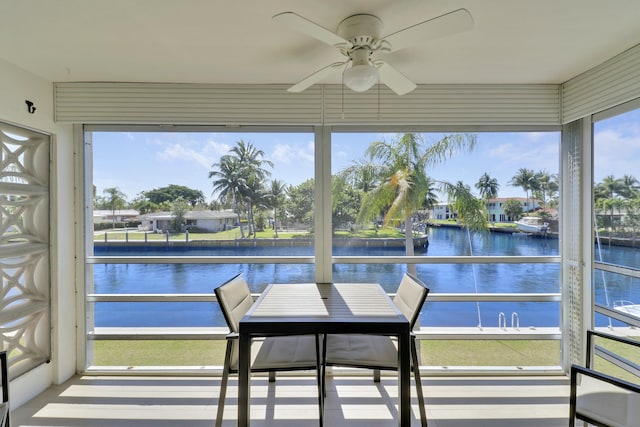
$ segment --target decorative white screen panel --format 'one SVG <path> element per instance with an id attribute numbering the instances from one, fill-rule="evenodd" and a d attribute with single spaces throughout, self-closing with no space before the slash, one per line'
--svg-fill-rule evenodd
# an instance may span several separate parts
<path id="1" fill-rule="evenodd" d="M 0 295 L 0 331 L 3 349 L 8 353 L 10 374 L 13 378 L 50 359 L 50 293 L 49 224 L 49 136 L 6 124 L 0 122 L 0 274 L 2 278 L 2 287 Z"/>

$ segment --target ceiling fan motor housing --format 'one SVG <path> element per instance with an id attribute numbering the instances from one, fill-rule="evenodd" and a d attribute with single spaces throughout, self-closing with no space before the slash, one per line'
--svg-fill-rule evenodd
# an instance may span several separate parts
<path id="1" fill-rule="evenodd" d="M 378 17 L 368 14 L 357 14 L 344 19 L 339 25 L 337 31 L 338 35 L 352 43 L 354 47 L 369 47 L 373 48 L 377 41 L 382 37 L 383 23 Z"/>

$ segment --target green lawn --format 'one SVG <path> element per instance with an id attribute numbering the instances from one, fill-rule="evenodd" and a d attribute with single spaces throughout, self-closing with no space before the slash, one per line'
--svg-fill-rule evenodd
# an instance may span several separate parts
<path id="1" fill-rule="evenodd" d="M 421 340 L 421 364 L 425 366 L 444 366 L 450 368 L 476 366 L 480 367 L 499 366 L 525 367 L 530 366 L 560 366 L 560 341 L 553 340 Z M 94 358 L 92 366 L 121 366 L 126 367 L 147 366 L 223 366 L 226 342 L 221 340 L 169 340 L 125 341 L 106 340 L 92 342 Z M 637 383 L 640 379 L 624 371 L 598 357 L 595 364 L 596 370 Z M 635 351 L 615 342 L 597 343 L 640 364 L 640 355 Z"/>
<path id="2" fill-rule="evenodd" d="M 560 362 L 559 341 L 495 340 L 421 340 L 422 365 L 432 366 L 557 366 Z M 199 341 L 176 340 L 120 341 L 94 341 L 94 366 L 198 366 L 223 364 L 226 343 L 221 340 Z"/>
<path id="3" fill-rule="evenodd" d="M 124 231 L 105 230 L 94 233 L 94 241 L 105 241 L 105 231 L 107 235 L 107 241 L 144 241 L 146 236 L 147 241 L 166 241 L 167 234 L 148 233 L 136 231 L 123 232 Z M 336 231 L 333 236 L 343 238 L 404 238 L 404 233 L 394 228 L 386 227 L 380 227 L 377 231 L 373 228 L 365 230 L 349 231 Z M 230 240 L 242 238 L 239 228 L 235 228 L 231 230 L 214 233 L 189 233 L 189 241 L 202 240 Z M 312 233 L 301 231 L 292 232 L 278 231 L 278 238 L 284 239 L 308 237 L 313 237 Z M 256 239 L 269 239 L 276 238 L 275 231 L 272 229 L 256 232 Z M 186 241 L 186 233 L 169 233 L 169 241 Z"/>

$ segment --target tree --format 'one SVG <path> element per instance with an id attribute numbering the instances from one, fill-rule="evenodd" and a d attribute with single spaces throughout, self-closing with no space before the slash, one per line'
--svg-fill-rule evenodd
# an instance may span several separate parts
<path id="1" fill-rule="evenodd" d="M 299 223 L 305 224 L 311 227 L 314 219 L 314 179 L 310 179 L 296 186 L 291 185 L 287 187 L 287 192 L 288 198 L 286 204 L 286 210 L 293 220 Z"/>
<path id="2" fill-rule="evenodd" d="M 173 227 L 174 232 L 180 232 L 184 229 L 186 221 L 185 219 L 185 215 L 188 211 L 189 203 L 182 198 L 183 197 L 179 197 L 173 201 L 172 205 Z"/>
<path id="3" fill-rule="evenodd" d="M 115 228 L 115 211 L 119 209 L 123 209 L 126 205 L 126 195 L 122 192 L 116 187 L 103 189 L 103 193 L 107 195 L 107 201 L 110 208 L 112 212 L 112 228 Z"/>
<path id="4" fill-rule="evenodd" d="M 139 213 L 144 214 L 158 211 L 158 205 L 148 200 L 144 192 L 141 192 L 135 197 L 131 203 L 131 206 L 139 212 Z"/>
<path id="5" fill-rule="evenodd" d="M 548 198 L 553 198 L 558 193 L 559 189 L 558 179 L 557 174 L 551 174 L 543 170 L 536 173 L 535 178 L 536 183 L 535 187 L 534 196 L 542 201 L 542 204 L 545 209 L 545 212 L 549 204 L 548 202 Z"/>
<path id="6" fill-rule="evenodd" d="M 520 201 L 514 199 L 510 199 L 505 201 L 503 207 L 504 205 L 504 211 L 507 216 L 514 221 L 516 221 L 522 217 L 523 211 L 522 205 Z"/>
<path id="7" fill-rule="evenodd" d="M 369 221 L 384 213 L 384 224 L 405 222 L 405 246 L 406 254 L 410 256 L 414 254 L 412 223 L 412 215 L 425 203 L 429 182 L 426 171 L 427 167 L 443 161 L 461 149 L 472 149 L 476 144 L 476 135 L 462 134 L 447 135 L 438 141 L 426 147 L 420 134 L 407 133 L 390 142 L 382 141 L 373 142 L 368 148 L 366 153 L 370 160 L 376 164 L 378 168 L 376 175 L 378 179 L 376 187 L 364 195 L 358 218 L 358 222 Z M 415 265 L 408 265 L 408 271 L 415 271 Z"/>
<path id="8" fill-rule="evenodd" d="M 432 178 L 427 176 L 425 183 L 425 195 L 424 202 L 422 208 L 425 210 L 432 210 L 439 200 L 436 191 L 436 182 Z M 428 215 L 425 215 L 424 218 L 428 218 Z"/>
<path id="9" fill-rule="evenodd" d="M 364 160 L 360 159 L 355 161 L 349 166 L 338 173 L 337 178 L 352 186 L 354 188 L 364 193 L 368 193 L 379 184 L 379 168 L 377 164 L 369 160 Z"/>
<path id="10" fill-rule="evenodd" d="M 279 208 L 284 204 L 286 197 L 286 187 L 284 183 L 276 179 L 271 181 L 270 189 L 268 195 L 269 206 L 273 209 L 273 215 L 274 219 L 273 228 L 275 233 L 275 237 L 278 238 L 278 220 L 280 216 Z"/>
<path id="11" fill-rule="evenodd" d="M 249 226 L 249 234 L 256 238 L 256 230 L 257 230 L 255 214 L 256 209 L 266 209 L 269 204 L 269 195 L 267 191 L 265 182 L 254 175 L 250 175 L 247 179 L 244 187 L 242 190 L 242 195 L 245 201 L 245 205 L 247 209 L 247 215 Z"/>
<path id="12" fill-rule="evenodd" d="M 601 211 L 609 211 L 609 225 L 613 231 L 615 229 L 614 216 L 614 210 L 619 207 L 622 194 L 625 192 L 625 185 L 624 181 L 620 179 L 616 179 L 612 174 L 604 178 L 601 183 L 597 184 L 594 189 L 595 204 Z"/>
<path id="13" fill-rule="evenodd" d="M 239 140 L 231 150 L 232 155 L 238 159 L 241 182 L 239 193 L 244 200 L 247 211 L 247 217 L 249 224 L 249 234 L 255 231 L 255 222 L 253 216 L 253 210 L 256 205 L 262 202 L 265 196 L 264 183 L 266 178 L 270 176 L 270 172 L 264 166 L 273 167 L 273 162 L 264 159 L 264 151 L 257 149 L 252 143 Z"/>
<path id="14" fill-rule="evenodd" d="M 488 173 L 485 172 L 480 178 L 478 182 L 474 185 L 479 190 L 481 198 L 486 200 L 495 198 L 498 196 L 499 186 L 497 179 L 490 177 Z"/>
<path id="15" fill-rule="evenodd" d="M 482 231 L 487 229 L 487 214 L 485 201 L 477 198 L 471 193 L 469 186 L 464 184 L 461 180 L 454 184 L 443 182 L 441 185 L 446 193 L 451 207 L 452 211 L 456 213 L 458 221 L 465 229 L 476 231 Z"/>
<path id="16" fill-rule="evenodd" d="M 237 216 L 237 224 L 241 225 L 241 216 L 242 190 L 244 183 L 244 179 L 242 175 L 242 167 L 238 158 L 231 155 L 225 155 L 220 158 L 219 162 L 212 165 L 213 170 L 209 172 L 208 177 L 213 180 L 213 195 L 218 195 L 218 199 L 223 203 L 231 203 L 233 209 Z M 240 225 L 241 237 L 245 238 L 243 228 Z"/>
<path id="17" fill-rule="evenodd" d="M 363 191 L 353 186 L 346 176 L 339 174 L 332 178 L 332 225 L 334 230 L 339 227 L 349 225 L 355 222 L 356 220 L 362 197 Z"/>
<path id="18" fill-rule="evenodd" d="M 180 197 L 192 207 L 199 205 L 204 204 L 205 200 L 204 194 L 199 190 L 192 189 L 185 186 L 172 184 L 165 187 L 159 188 L 144 192 L 145 197 L 151 202 L 158 205 L 166 201 L 173 202 Z"/>
<path id="19" fill-rule="evenodd" d="M 639 193 L 639 182 L 633 175 L 625 174 L 621 180 L 622 182 L 623 188 L 621 188 L 619 192 L 621 196 L 630 199 L 638 197 Z"/>
<path id="20" fill-rule="evenodd" d="M 529 210 L 529 191 L 536 189 L 536 176 L 533 170 L 526 168 L 520 168 L 515 176 L 513 176 L 509 183 L 513 186 L 517 186 L 522 188 L 526 194 L 526 206 Z"/>

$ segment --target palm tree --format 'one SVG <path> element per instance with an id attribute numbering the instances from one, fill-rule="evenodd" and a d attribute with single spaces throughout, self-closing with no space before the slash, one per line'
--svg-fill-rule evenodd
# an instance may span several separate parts
<path id="1" fill-rule="evenodd" d="M 348 182 L 355 188 L 362 191 L 363 193 L 367 193 L 378 185 L 379 181 L 378 175 L 379 171 L 378 165 L 376 163 L 369 160 L 355 160 L 352 165 L 342 170 L 338 175 L 338 177 Z"/>
<path id="2" fill-rule="evenodd" d="M 116 187 L 111 187 L 103 190 L 103 194 L 107 194 L 108 202 L 112 212 L 112 228 L 115 228 L 115 224 L 116 220 L 115 214 L 115 210 L 124 208 L 126 204 L 126 195 L 122 192 Z"/>
<path id="3" fill-rule="evenodd" d="M 469 254 L 473 257 L 473 248 L 471 236 L 471 231 L 482 231 L 487 229 L 487 216 L 486 201 L 474 197 L 471 193 L 470 188 L 460 181 L 455 184 L 443 183 L 441 185 L 448 197 L 450 206 L 457 215 L 458 222 L 467 232 Z M 480 308 L 480 302 L 476 301 L 477 314 L 478 320 L 478 327 L 482 329 L 482 320 Z M 478 293 L 478 290 L 475 265 L 471 264 L 475 292 Z"/>
<path id="4" fill-rule="evenodd" d="M 332 195 L 333 227 L 350 224 L 357 220 L 357 217 L 363 196 L 376 187 L 379 183 L 379 179 L 377 175 L 379 172 L 379 168 L 377 164 L 367 159 L 354 160 L 351 165 L 343 169 L 339 173 L 332 177 Z"/>
<path id="5" fill-rule="evenodd" d="M 266 192 L 264 183 L 266 178 L 270 176 L 270 172 L 264 167 L 266 165 L 272 167 L 273 163 L 271 161 L 263 159 L 265 151 L 257 149 L 252 143 L 239 140 L 231 151 L 238 159 L 241 166 L 242 175 L 244 179 L 244 186 L 240 189 L 246 203 L 247 211 L 247 216 L 249 223 L 249 234 L 255 236 L 255 221 L 253 213 L 254 207 L 262 202 Z"/>
<path id="6" fill-rule="evenodd" d="M 557 174 L 550 174 L 549 172 L 542 170 L 544 171 L 539 171 L 536 175 L 536 197 L 542 200 L 542 204 L 546 213 L 546 208 L 548 207 L 547 198 L 552 196 L 558 192 L 559 188 L 558 179 Z"/>
<path id="7" fill-rule="evenodd" d="M 244 172 L 248 175 L 252 175 L 256 177 L 260 180 L 262 180 L 270 176 L 270 172 L 263 167 L 266 165 L 273 167 L 273 163 L 271 161 L 263 159 L 265 151 L 257 149 L 252 143 L 241 140 L 235 143 L 237 145 L 230 150 L 239 160 Z"/>
<path id="8" fill-rule="evenodd" d="M 236 142 L 236 146 L 231 149 L 229 154 L 221 157 L 220 162 L 211 166 L 215 169 L 209 172 L 209 178 L 218 177 L 214 182 L 214 192 L 219 192 L 221 197 L 232 197 L 236 205 L 240 200 L 245 204 L 250 236 L 252 232 L 255 238 L 255 223 L 253 215 L 253 210 L 256 205 L 262 203 L 265 194 L 264 181 L 271 174 L 264 166 L 273 166 L 273 162 L 263 159 L 264 151 L 257 149 L 252 143 L 241 140 Z M 238 221 L 240 221 L 240 215 L 238 206 Z M 245 237 L 241 227 L 241 237 Z"/>
<path id="9" fill-rule="evenodd" d="M 436 194 L 435 181 L 431 178 L 427 176 L 425 191 L 425 197 L 423 207 L 426 209 L 432 209 L 438 202 L 438 195 Z"/>
<path id="10" fill-rule="evenodd" d="M 536 189 L 536 176 L 533 170 L 526 168 L 520 168 L 517 174 L 511 178 L 509 184 L 513 186 L 519 186 L 525 191 L 526 195 L 526 205 L 527 211 L 529 208 L 529 191 Z"/>
<path id="11" fill-rule="evenodd" d="M 478 182 L 474 185 L 479 190 L 481 198 L 486 200 L 496 198 L 498 195 L 499 187 L 500 187 L 496 178 L 492 178 L 489 174 L 485 172 L 480 178 Z"/>
<path id="12" fill-rule="evenodd" d="M 268 195 L 269 201 L 269 205 L 273 210 L 274 221 L 273 226 L 275 233 L 275 237 L 278 238 L 278 221 L 279 213 L 278 208 L 284 203 L 286 192 L 286 185 L 279 180 L 275 179 L 271 181 L 270 189 Z"/>
<path id="13" fill-rule="evenodd" d="M 460 134 L 449 135 L 425 148 L 420 134 L 407 133 L 392 142 L 381 141 L 373 142 L 368 148 L 366 153 L 370 160 L 378 165 L 377 175 L 380 179 L 377 185 L 364 195 L 360 211 L 357 218 L 358 222 L 370 221 L 384 212 L 384 224 L 404 222 L 405 228 L 405 246 L 406 254 L 411 257 L 414 253 L 412 223 L 412 216 L 418 209 L 424 205 L 430 184 L 426 171 L 427 167 L 443 161 L 461 149 L 473 149 L 476 142 L 476 135 Z M 415 265 L 411 264 L 407 267 L 410 272 L 415 270 Z"/>
<path id="14" fill-rule="evenodd" d="M 242 175 L 242 169 L 239 159 L 230 155 L 225 155 L 220 158 L 219 163 L 212 164 L 212 169 L 208 175 L 209 179 L 214 178 L 213 183 L 213 195 L 218 194 L 218 199 L 223 203 L 230 202 L 237 215 L 237 221 L 240 226 L 241 237 L 244 238 L 244 231 L 241 225 L 240 207 L 241 199 L 241 192 L 244 185 L 244 179 Z"/>
<path id="15" fill-rule="evenodd" d="M 464 184 L 461 180 L 454 184 L 442 182 L 441 187 L 448 197 L 449 203 L 454 213 L 456 213 L 459 223 L 465 228 L 472 231 L 483 231 L 487 229 L 487 220 L 486 205 L 484 200 L 479 199 L 472 194 L 469 186 Z"/>
<path id="16" fill-rule="evenodd" d="M 597 184 L 594 189 L 595 201 L 596 206 L 601 209 L 610 213 L 609 224 L 612 230 L 614 229 L 614 210 L 619 207 L 619 200 L 625 190 L 624 180 L 615 178 L 613 175 L 608 175 L 603 179 L 601 183 Z"/>
<path id="17" fill-rule="evenodd" d="M 620 190 L 620 195 L 628 199 L 630 199 L 638 196 L 639 182 L 633 175 L 625 174 L 621 180 L 624 188 Z"/>

